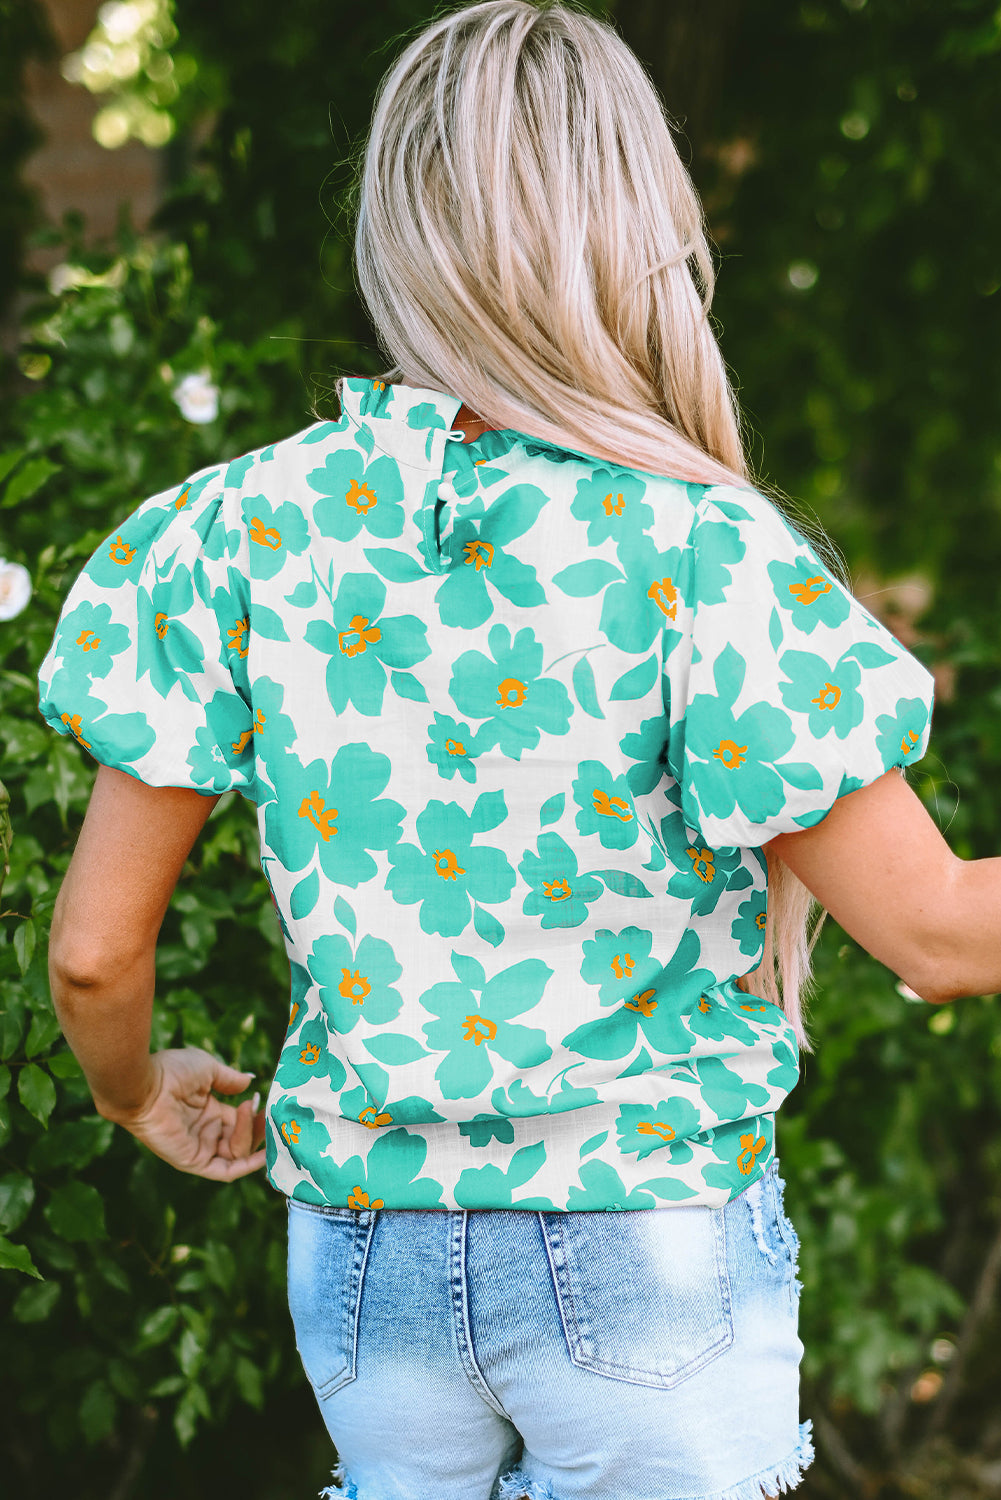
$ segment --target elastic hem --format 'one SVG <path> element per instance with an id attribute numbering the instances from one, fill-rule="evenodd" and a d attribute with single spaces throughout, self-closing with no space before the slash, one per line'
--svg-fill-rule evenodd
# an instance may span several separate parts
<path id="1" fill-rule="evenodd" d="M 726 1490 L 699 1497 L 698 1500 L 770 1500 L 798 1486 L 815 1456 L 812 1440 L 812 1422 L 808 1420 L 800 1425 L 798 1446 L 780 1466 L 764 1470 Z"/>
<path id="2" fill-rule="evenodd" d="M 346 1476 L 344 1466 L 339 1463 L 333 1469 L 331 1474 L 334 1484 L 323 1489 L 319 1494 L 319 1500 L 357 1500 L 357 1489 L 353 1482 Z"/>
<path id="3" fill-rule="evenodd" d="M 782 1464 L 759 1473 L 725 1490 L 696 1498 L 698 1500 L 769 1500 L 798 1486 L 815 1455 L 812 1440 L 812 1423 L 808 1420 L 800 1425 L 798 1447 Z M 561 1500 L 548 1481 L 533 1481 L 520 1467 L 501 1477 L 496 1495 L 497 1500 Z"/>

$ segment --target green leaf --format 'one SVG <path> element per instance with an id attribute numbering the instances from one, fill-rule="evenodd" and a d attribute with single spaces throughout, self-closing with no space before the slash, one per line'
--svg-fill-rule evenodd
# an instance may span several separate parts
<path id="1" fill-rule="evenodd" d="M 603 869 L 586 872 L 604 882 L 608 889 L 620 895 L 635 898 L 649 898 L 653 895 L 640 880 L 631 873 L 613 869 Z"/>
<path id="2" fill-rule="evenodd" d="M 35 1184 L 26 1173 L 14 1172 L 0 1178 L 0 1233 L 11 1233 L 20 1227 L 29 1212 L 35 1197 Z"/>
<path id="3" fill-rule="evenodd" d="M 44 1281 L 28 1284 L 22 1288 L 14 1302 L 12 1310 L 14 1318 L 20 1323 L 34 1323 L 44 1321 L 52 1311 L 61 1294 L 61 1284 L 57 1281 Z"/>
<path id="4" fill-rule="evenodd" d="M 658 675 L 658 661 L 655 653 L 617 679 L 609 694 L 610 699 L 617 701 L 638 699 L 646 695 L 655 683 Z"/>
<path id="5" fill-rule="evenodd" d="M 42 1280 L 41 1274 L 37 1269 L 26 1246 L 12 1244 L 5 1236 L 0 1236 L 0 1269 L 12 1269 Z"/>
<path id="6" fill-rule="evenodd" d="M 546 800 L 540 811 L 540 827 L 545 827 L 558 821 L 562 816 L 565 805 L 565 793 L 560 792 Z"/>
<path id="7" fill-rule="evenodd" d="M 579 1156 L 581 1159 L 585 1156 L 596 1150 L 603 1145 L 609 1134 L 608 1129 L 591 1137 L 580 1147 Z"/>
<path id="8" fill-rule="evenodd" d="M 106 1236 L 103 1198 L 93 1185 L 76 1181 L 55 1188 L 44 1210 L 44 1214 L 53 1232 L 62 1238 L 72 1242 L 97 1240 Z"/>
<path id="9" fill-rule="evenodd" d="M 34 1012 L 25 1045 L 26 1056 L 30 1058 L 46 1052 L 61 1033 L 60 1023 L 54 1013 L 47 1009 L 39 1009 Z"/>
<path id="10" fill-rule="evenodd" d="M 586 654 L 575 663 L 572 673 L 572 684 L 579 703 L 584 712 L 596 719 L 603 719 L 605 715 L 598 702 L 596 686 L 593 670 Z"/>
<path id="11" fill-rule="evenodd" d="M 471 825 L 477 833 L 485 833 L 499 826 L 508 815 L 503 791 L 483 792 L 476 800 L 470 816 Z"/>
<path id="12" fill-rule="evenodd" d="M 60 466 L 43 457 L 27 460 L 9 479 L 0 500 L 0 506 L 7 508 L 12 507 L 35 494 L 48 479 L 60 470 Z"/>
<path id="13" fill-rule="evenodd" d="M 297 883 L 291 893 L 289 908 L 294 919 L 299 920 L 308 915 L 314 908 L 318 899 L 320 884 L 318 871 L 313 870 Z"/>
<path id="14" fill-rule="evenodd" d="M 195 1331 L 187 1327 L 182 1334 L 177 1347 L 177 1354 L 178 1362 L 183 1373 L 189 1379 L 196 1373 L 202 1361 L 203 1351 L 201 1342 Z"/>
<path id="15" fill-rule="evenodd" d="M 486 975 L 482 965 L 477 959 L 453 951 L 451 958 L 451 965 L 458 979 L 469 988 L 477 992 L 483 989 L 486 983 Z"/>
<path id="16" fill-rule="evenodd" d="M 484 940 L 496 948 L 504 939 L 504 928 L 496 917 L 474 902 L 473 918 L 475 931 Z"/>
<path id="17" fill-rule="evenodd" d="M 198 1384 L 192 1384 L 187 1387 L 178 1404 L 174 1417 L 174 1427 L 182 1449 L 187 1448 L 195 1435 L 200 1418 L 207 1419 L 212 1415 L 206 1392 Z"/>
<path id="18" fill-rule="evenodd" d="M 389 548 L 366 548 L 364 552 L 366 558 L 372 566 L 382 577 L 391 582 L 403 583 L 415 581 L 420 578 L 430 576 L 410 554 Z"/>
<path id="19" fill-rule="evenodd" d="M 12 1075 L 10 1068 L 5 1065 L 0 1065 L 0 1099 L 5 1098 L 9 1090 Z"/>
<path id="20" fill-rule="evenodd" d="M 317 587 L 314 580 L 304 580 L 291 593 L 285 596 L 286 602 L 297 608 L 308 608 L 314 605 L 317 599 Z"/>
<path id="21" fill-rule="evenodd" d="M 392 670 L 390 674 L 391 686 L 398 696 L 405 699 L 424 703 L 428 702 L 427 693 L 422 683 L 412 673 L 396 670 Z"/>
<path id="22" fill-rule="evenodd" d="M 21 1070 L 18 1081 L 18 1095 L 23 1105 L 45 1128 L 56 1102 L 56 1090 L 52 1079 L 37 1064 L 31 1063 Z"/>
<path id="23" fill-rule="evenodd" d="M 83 1077 L 82 1069 L 78 1061 L 71 1051 L 67 1050 L 55 1054 L 48 1058 L 47 1062 L 50 1072 L 60 1080 Z"/>
<path id="24" fill-rule="evenodd" d="M 562 592 L 572 597 L 588 597 L 594 595 L 614 580 L 622 581 L 623 576 L 620 570 L 602 559 L 589 559 L 586 561 L 570 565 L 554 575 L 553 581 Z"/>
<path id="25" fill-rule="evenodd" d="M 345 898 L 338 895 L 334 902 L 334 915 L 337 921 L 355 938 L 357 929 L 356 918 L 352 908 Z"/>
<path id="26" fill-rule="evenodd" d="M 5 480 L 7 476 L 25 456 L 25 449 L 6 450 L 8 451 L 0 454 L 0 485 Z"/>
<path id="27" fill-rule="evenodd" d="M 168 1339 L 177 1323 L 179 1314 L 175 1305 L 168 1304 L 157 1308 L 146 1317 L 140 1325 L 138 1332 L 138 1348 L 155 1347 Z"/>
<path id="28" fill-rule="evenodd" d="M 13 937 L 13 947 L 20 971 L 22 975 L 26 972 L 35 949 L 36 937 L 34 922 L 30 918 L 21 922 L 15 930 Z"/>
<path id="29" fill-rule="evenodd" d="M 430 1054 L 412 1037 L 404 1034 L 380 1032 L 364 1042 L 367 1051 L 378 1060 L 391 1066 L 407 1064 Z"/>
<path id="30" fill-rule="evenodd" d="M 264 1390 L 262 1373 L 259 1366 L 242 1354 L 236 1359 L 233 1369 L 234 1379 L 238 1390 L 246 1403 L 257 1410 L 262 1409 L 264 1404 Z"/>
<path id="31" fill-rule="evenodd" d="M 114 1427 L 116 1404 L 113 1392 L 105 1381 L 99 1380 L 92 1383 L 87 1390 L 80 1404 L 80 1427 L 83 1435 L 88 1444 L 93 1445 L 107 1437 Z"/>

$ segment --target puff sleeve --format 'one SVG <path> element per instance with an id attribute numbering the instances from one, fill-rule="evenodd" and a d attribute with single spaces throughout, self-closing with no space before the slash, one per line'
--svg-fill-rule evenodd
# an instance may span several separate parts
<path id="1" fill-rule="evenodd" d="M 837 581 L 805 538 L 783 518 L 772 503 L 754 491 L 713 487 L 703 497 L 692 530 L 683 587 L 690 632 L 687 642 L 676 636 L 664 662 L 670 722 L 668 764 L 680 787 L 685 821 L 714 847 L 759 847 L 777 834 L 816 825 L 840 796 L 873 782 L 891 768 L 910 764 L 925 754 L 934 696 L 932 675 Z"/>
<path id="2" fill-rule="evenodd" d="M 254 771 L 253 722 L 246 668 L 249 616 L 245 530 L 236 523 L 227 528 L 223 488 L 216 470 L 149 499 L 97 548 L 72 587 L 40 673 L 40 709 L 47 722 L 60 733 L 71 735 L 101 763 L 121 770 L 150 785 L 185 787 L 207 794 L 252 789 Z"/>

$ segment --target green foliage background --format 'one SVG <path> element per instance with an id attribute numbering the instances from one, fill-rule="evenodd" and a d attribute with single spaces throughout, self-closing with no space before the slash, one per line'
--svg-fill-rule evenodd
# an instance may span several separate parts
<path id="1" fill-rule="evenodd" d="M 94 767 L 75 743 L 53 737 L 37 717 L 34 678 L 67 587 L 94 546 L 138 501 L 193 471 L 304 426 L 338 373 L 373 373 L 384 365 L 354 293 L 342 192 L 395 36 L 432 15 L 430 0 L 388 0 L 379 8 L 305 0 L 277 15 L 263 0 L 177 0 L 178 45 L 198 65 L 176 104 L 179 133 L 165 155 L 168 185 L 155 236 L 85 250 L 76 225 L 38 227 L 15 174 L 32 135 L 10 71 L 1 121 L 0 166 L 12 245 L 31 229 L 87 273 L 56 297 L 28 276 L 22 345 L 3 367 L 0 419 L 0 554 L 29 566 L 35 590 L 30 609 L 0 627 L 0 772 L 9 791 L 13 837 L 0 931 L 0 1303 L 5 1326 L 0 1416 L 6 1469 L 24 1500 L 70 1487 L 79 1500 L 215 1495 L 224 1484 L 264 1500 L 316 1491 L 329 1468 L 329 1448 L 295 1354 L 284 1298 L 284 1205 L 259 1179 L 222 1188 L 177 1174 L 98 1118 L 53 1017 L 44 973 L 45 930 L 88 798 Z M 716 309 L 725 356 L 737 376 L 759 471 L 823 521 L 858 578 L 920 574 L 930 595 L 915 649 L 936 668 L 941 688 L 931 749 L 913 781 L 959 853 L 980 857 L 1001 848 L 997 584 L 1001 545 L 1001 132 L 1001 21 L 992 0 L 776 0 L 772 5 L 711 5 L 727 41 L 692 164 L 722 255 Z M 1001 1440 L 996 1394 L 1001 1370 L 1001 1039 L 996 995 L 937 1011 L 903 1001 L 892 977 L 830 924 L 819 946 L 814 1052 L 779 1127 L 788 1206 L 803 1240 L 804 1411 L 816 1420 L 819 1456 L 801 1494 L 978 1499 L 998 1492 Z M 187 866 L 162 934 L 155 1045 L 203 1044 L 267 1082 L 284 1028 L 288 974 L 247 808 L 223 798 Z M 181 375 L 207 368 L 223 393 L 218 421 L 198 428 L 183 420 L 170 394 Z M 659 79 L 670 73 L 642 0 L 616 0 L 614 18 Z M 22 56 L 45 45 L 39 5 L 0 3 L 0 37 Z"/>

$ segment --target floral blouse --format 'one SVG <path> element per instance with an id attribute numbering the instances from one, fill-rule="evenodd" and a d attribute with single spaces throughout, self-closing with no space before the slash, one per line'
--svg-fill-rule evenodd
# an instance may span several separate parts
<path id="1" fill-rule="evenodd" d="M 849 594 L 772 503 L 750 488 L 705 487 L 616 466 L 507 429 L 465 445 L 453 427 L 459 396 L 352 377 L 343 382 L 341 415 L 147 499 L 99 548 L 72 588 L 41 674 L 41 712 L 101 761 L 152 785 L 241 792 L 257 807 L 262 861 L 282 923 L 293 972 L 288 1029 L 267 1103 L 269 1178 L 278 1190 L 311 1203 L 368 1208 L 627 1209 L 726 1202 L 763 1174 L 773 1155 L 773 1115 L 798 1078 L 796 1039 L 782 1013 L 736 984 L 761 958 L 767 894 L 766 840 L 819 822 L 837 798 L 924 754 L 933 699 L 930 674 Z"/>

